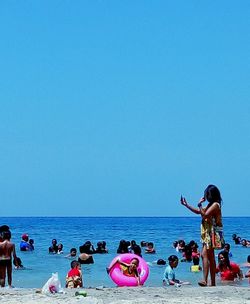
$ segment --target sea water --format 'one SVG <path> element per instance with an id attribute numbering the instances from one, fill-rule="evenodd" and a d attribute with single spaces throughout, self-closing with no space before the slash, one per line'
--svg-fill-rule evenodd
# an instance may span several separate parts
<path id="1" fill-rule="evenodd" d="M 85 287 L 95 287 L 99 286 L 114 287 L 115 285 L 106 272 L 106 268 L 117 254 L 115 254 L 121 239 L 130 240 L 135 240 L 139 245 L 141 241 L 152 241 L 156 249 L 156 254 L 145 254 L 142 247 L 143 258 L 149 263 L 150 271 L 149 277 L 145 284 L 147 286 L 162 286 L 162 279 L 165 266 L 156 266 L 153 262 L 160 258 L 166 260 L 169 255 L 176 254 L 181 258 L 181 254 L 176 252 L 172 245 L 175 240 L 183 239 L 187 242 L 194 239 L 199 245 L 199 249 L 201 249 L 200 237 L 200 219 L 198 215 L 197 217 L 26 217 L 14 217 L 8 218 L 0 217 L 0 225 L 6 224 L 10 226 L 12 234 L 12 240 L 16 245 L 17 254 L 21 259 L 27 270 L 13 270 L 13 285 L 17 287 L 41 288 L 49 278 L 53 272 L 58 272 L 63 287 L 65 283 L 65 277 L 70 268 L 70 262 L 72 261 L 65 257 L 69 252 L 72 247 L 79 248 L 85 241 L 90 240 L 95 248 L 98 241 L 106 241 L 109 254 L 94 254 L 94 264 L 86 265 L 82 265 L 83 274 Z M 231 237 L 235 233 L 243 238 L 250 239 L 250 217 L 223 217 L 225 240 L 231 244 L 232 261 L 241 264 L 245 262 L 247 257 L 250 253 L 250 248 L 245 248 L 240 245 L 235 245 Z M 190 270 L 191 263 L 180 262 L 175 272 L 178 279 L 189 281 L 196 286 L 198 280 L 202 277 L 202 273 L 192 273 Z M 35 240 L 35 250 L 32 252 L 21 252 L 19 248 L 22 233 L 28 233 L 30 238 Z M 49 254 L 48 249 L 53 238 L 64 245 L 64 254 L 60 255 L 56 254 Z M 247 280 L 243 280 L 240 284 L 244 286 L 249 284 Z M 220 283 L 219 276 L 216 281 Z M 243 272 L 247 270 L 242 268 Z"/>

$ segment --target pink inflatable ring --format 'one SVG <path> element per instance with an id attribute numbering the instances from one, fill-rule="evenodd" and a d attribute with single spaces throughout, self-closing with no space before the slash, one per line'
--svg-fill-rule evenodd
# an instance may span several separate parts
<path id="1" fill-rule="evenodd" d="M 138 286 L 138 282 L 136 278 L 136 277 L 124 275 L 122 271 L 119 262 L 115 263 L 118 259 L 122 262 L 128 264 L 130 263 L 133 258 L 137 258 L 139 261 L 138 271 L 141 285 L 143 285 L 146 280 L 147 280 L 149 273 L 149 268 L 147 264 L 144 259 L 143 259 L 139 256 L 129 253 L 125 253 L 127 254 L 122 254 L 116 257 L 112 260 L 110 264 L 110 269 L 111 267 L 109 274 L 114 283 L 121 287 L 124 286 Z"/>

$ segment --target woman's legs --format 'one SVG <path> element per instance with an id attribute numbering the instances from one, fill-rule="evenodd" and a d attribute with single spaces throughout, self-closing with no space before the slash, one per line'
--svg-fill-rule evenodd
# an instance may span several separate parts
<path id="1" fill-rule="evenodd" d="M 8 283 L 9 287 L 12 287 L 12 264 L 11 264 L 7 266 L 7 271 L 8 279 Z"/>
<path id="2" fill-rule="evenodd" d="M 216 264 L 215 260 L 214 249 L 208 249 L 207 252 L 209 262 L 209 266 L 211 281 L 211 286 L 215 286 L 216 284 L 215 278 L 216 274 Z"/>
<path id="3" fill-rule="evenodd" d="M 203 244 L 202 252 L 201 257 L 202 255 L 203 272 L 204 283 L 208 284 L 207 283 L 209 269 L 209 266 L 208 251 L 205 244 Z M 201 285 L 200 283 L 199 285 Z"/>
<path id="4" fill-rule="evenodd" d="M 6 266 L 4 265 L 0 265 L 0 285 L 1 287 L 5 287 L 6 270 Z"/>

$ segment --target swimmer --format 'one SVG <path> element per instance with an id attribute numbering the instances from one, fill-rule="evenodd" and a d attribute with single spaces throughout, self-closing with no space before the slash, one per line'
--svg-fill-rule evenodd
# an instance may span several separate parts
<path id="1" fill-rule="evenodd" d="M 224 251 L 228 252 L 228 256 L 231 258 L 232 257 L 232 253 L 230 252 L 230 248 L 231 248 L 229 243 L 225 243 L 223 250 Z"/>
<path id="2" fill-rule="evenodd" d="M 223 281 L 233 281 L 236 279 L 240 279 L 240 280 L 244 277 L 240 268 L 237 264 L 230 261 L 229 259 L 228 252 L 224 251 L 221 251 L 218 255 L 218 265 L 216 269 L 216 273 L 220 273 L 221 279 Z"/>
<path id="3" fill-rule="evenodd" d="M 30 251 L 33 251 L 34 249 L 34 240 L 33 239 L 29 239 Z"/>
<path id="4" fill-rule="evenodd" d="M 249 279 L 249 283 L 250 283 L 250 269 L 246 272 L 245 277 L 246 278 L 248 278 Z"/>
<path id="5" fill-rule="evenodd" d="M 150 254 L 155 254 L 156 252 L 156 250 L 155 250 L 153 242 L 149 242 L 147 245 L 147 248 L 145 249 L 145 253 Z"/>
<path id="6" fill-rule="evenodd" d="M 127 241 L 123 239 L 121 241 L 120 239 L 119 245 L 117 249 L 117 253 L 120 254 L 127 253 L 129 252 L 128 245 Z"/>
<path id="7" fill-rule="evenodd" d="M 32 251 L 32 249 L 29 243 L 29 238 L 28 234 L 23 234 L 21 238 L 20 247 L 20 251 Z"/>
<path id="8" fill-rule="evenodd" d="M 95 249 L 95 253 L 99 253 L 101 254 L 108 253 L 108 251 L 106 247 L 106 242 L 104 241 L 99 241 L 97 244 L 97 248 Z"/>
<path id="9" fill-rule="evenodd" d="M 184 240 L 179 240 L 177 244 L 176 251 L 179 252 L 183 252 L 185 248 L 186 244 Z"/>
<path id="10" fill-rule="evenodd" d="M 198 259 L 200 258 L 196 256 L 194 257 L 193 258 L 193 264 L 190 269 L 192 273 L 193 272 L 198 272 L 202 270 L 202 268 L 199 264 L 200 259 Z"/>
<path id="11" fill-rule="evenodd" d="M 58 249 L 57 254 L 63 254 L 63 244 L 59 243 L 57 247 Z"/>
<path id="12" fill-rule="evenodd" d="M 183 259 L 182 257 L 181 262 L 191 262 L 192 260 L 192 249 L 190 245 L 191 244 L 187 244 L 187 246 L 186 244 L 183 250 Z"/>
<path id="13" fill-rule="evenodd" d="M 77 249 L 76 248 L 72 248 L 71 247 L 70 252 L 69 254 L 64 257 L 66 258 L 75 258 L 77 254 Z"/>
<path id="14" fill-rule="evenodd" d="M 49 248 L 49 253 L 54 254 L 56 254 L 58 251 L 57 240 L 56 239 L 52 239 L 52 244 Z"/>
<path id="15" fill-rule="evenodd" d="M 242 239 L 241 241 L 241 245 L 244 247 L 250 247 L 250 241 L 246 240 L 247 239 Z"/>
<path id="16" fill-rule="evenodd" d="M 241 266 L 244 267 L 250 268 L 250 255 L 248 255 L 247 260 L 247 262 L 242 264 Z"/>

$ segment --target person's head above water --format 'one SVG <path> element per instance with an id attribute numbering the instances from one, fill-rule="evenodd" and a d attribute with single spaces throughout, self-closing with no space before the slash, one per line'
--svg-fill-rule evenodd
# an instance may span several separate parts
<path id="1" fill-rule="evenodd" d="M 30 239 L 29 238 L 28 234 L 23 234 L 21 238 L 23 238 L 21 239 L 26 242 Z"/>

